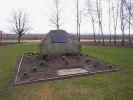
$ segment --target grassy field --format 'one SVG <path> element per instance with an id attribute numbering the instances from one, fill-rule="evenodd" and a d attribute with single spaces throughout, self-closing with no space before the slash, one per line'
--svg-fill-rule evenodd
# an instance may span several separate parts
<path id="1" fill-rule="evenodd" d="M 133 53 L 133 49 L 123 48 L 118 48 L 98 47 L 94 46 L 86 47 L 88 46 L 83 46 L 82 51 L 82 53 L 87 54 L 89 55 L 87 56 L 92 56 L 97 58 L 107 63 L 111 63 L 111 64 L 119 66 L 122 70 L 118 72 L 107 73 L 94 75 L 86 77 L 74 78 L 62 80 L 36 83 L 24 85 L 15 87 L 11 87 L 10 84 L 12 81 L 12 74 L 15 66 L 21 55 L 25 52 L 30 51 L 34 51 L 38 52 L 39 50 L 39 44 L 23 44 L 21 45 L 15 45 L 3 47 L 0 47 L 0 100 L 133 100 Z"/>

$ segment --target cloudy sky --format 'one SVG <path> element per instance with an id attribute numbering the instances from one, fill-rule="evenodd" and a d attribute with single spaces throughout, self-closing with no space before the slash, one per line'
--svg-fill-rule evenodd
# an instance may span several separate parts
<path id="1" fill-rule="evenodd" d="M 10 19 L 12 18 L 13 12 L 19 10 L 23 10 L 28 16 L 32 29 L 30 33 L 45 33 L 54 28 L 55 27 L 51 26 L 51 22 L 49 20 L 54 11 L 54 5 L 53 1 L 55 0 L 4 0 L 0 1 L 0 30 L 3 30 L 4 32 L 13 33 L 11 32 L 10 31 Z M 61 28 L 66 30 L 66 31 L 75 33 L 76 31 L 76 0 L 60 0 L 61 9 L 62 13 L 62 22 L 63 24 Z M 81 32 L 84 33 L 91 33 L 92 31 L 91 23 L 89 19 L 85 17 L 82 17 Z M 104 23 L 103 21 L 104 31 L 106 33 L 108 33 L 108 28 L 107 26 L 108 20 L 107 16 L 108 17 L 106 13 L 107 13 L 108 9 L 105 9 L 102 11 L 104 12 L 103 17 L 104 15 Z M 80 8 L 81 10 L 85 9 L 86 1 L 88 0 L 79 0 L 80 4 Z M 108 6 L 106 2 L 105 2 L 101 5 L 105 8 Z M 92 4 L 95 3 L 94 0 L 90 0 L 91 5 Z M 92 6 L 92 8 L 95 8 L 95 6 Z"/>

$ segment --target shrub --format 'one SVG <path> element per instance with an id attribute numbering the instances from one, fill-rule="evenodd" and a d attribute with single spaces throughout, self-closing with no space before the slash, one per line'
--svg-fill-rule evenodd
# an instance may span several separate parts
<path id="1" fill-rule="evenodd" d="M 37 71 L 37 67 L 35 65 L 33 68 L 32 66 L 32 69 L 35 73 Z"/>
<path id="2" fill-rule="evenodd" d="M 28 72 L 24 72 L 23 75 L 26 76 L 28 75 Z"/>
<path id="3" fill-rule="evenodd" d="M 42 58 L 44 60 L 46 60 L 48 56 L 49 55 L 43 55 Z"/>
<path id="4" fill-rule="evenodd" d="M 110 65 L 106 65 L 110 68 L 112 68 L 114 67 Z"/>
<path id="5" fill-rule="evenodd" d="M 86 54 L 87 58 L 89 55 L 90 54 Z"/>
<path id="6" fill-rule="evenodd" d="M 66 58 L 66 56 L 61 56 L 62 60 L 65 60 Z"/>

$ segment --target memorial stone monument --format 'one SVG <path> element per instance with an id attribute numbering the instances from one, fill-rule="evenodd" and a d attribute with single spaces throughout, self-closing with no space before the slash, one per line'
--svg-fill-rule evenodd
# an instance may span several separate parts
<path id="1" fill-rule="evenodd" d="M 63 30 L 51 30 L 44 38 L 41 43 L 40 48 L 40 54 L 43 55 L 52 55 L 57 56 L 67 54 L 77 54 L 77 56 L 80 52 L 80 43 L 77 37 L 71 34 L 70 34 Z"/>

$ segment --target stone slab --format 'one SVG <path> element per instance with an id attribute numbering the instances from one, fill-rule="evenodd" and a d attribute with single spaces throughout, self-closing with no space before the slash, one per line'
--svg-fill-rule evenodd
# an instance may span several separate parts
<path id="1" fill-rule="evenodd" d="M 73 68 L 71 69 L 62 69 L 57 71 L 57 75 L 61 76 L 64 75 L 70 75 L 77 74 L 88 73 L 88 71 L 82 68 Z"/>

